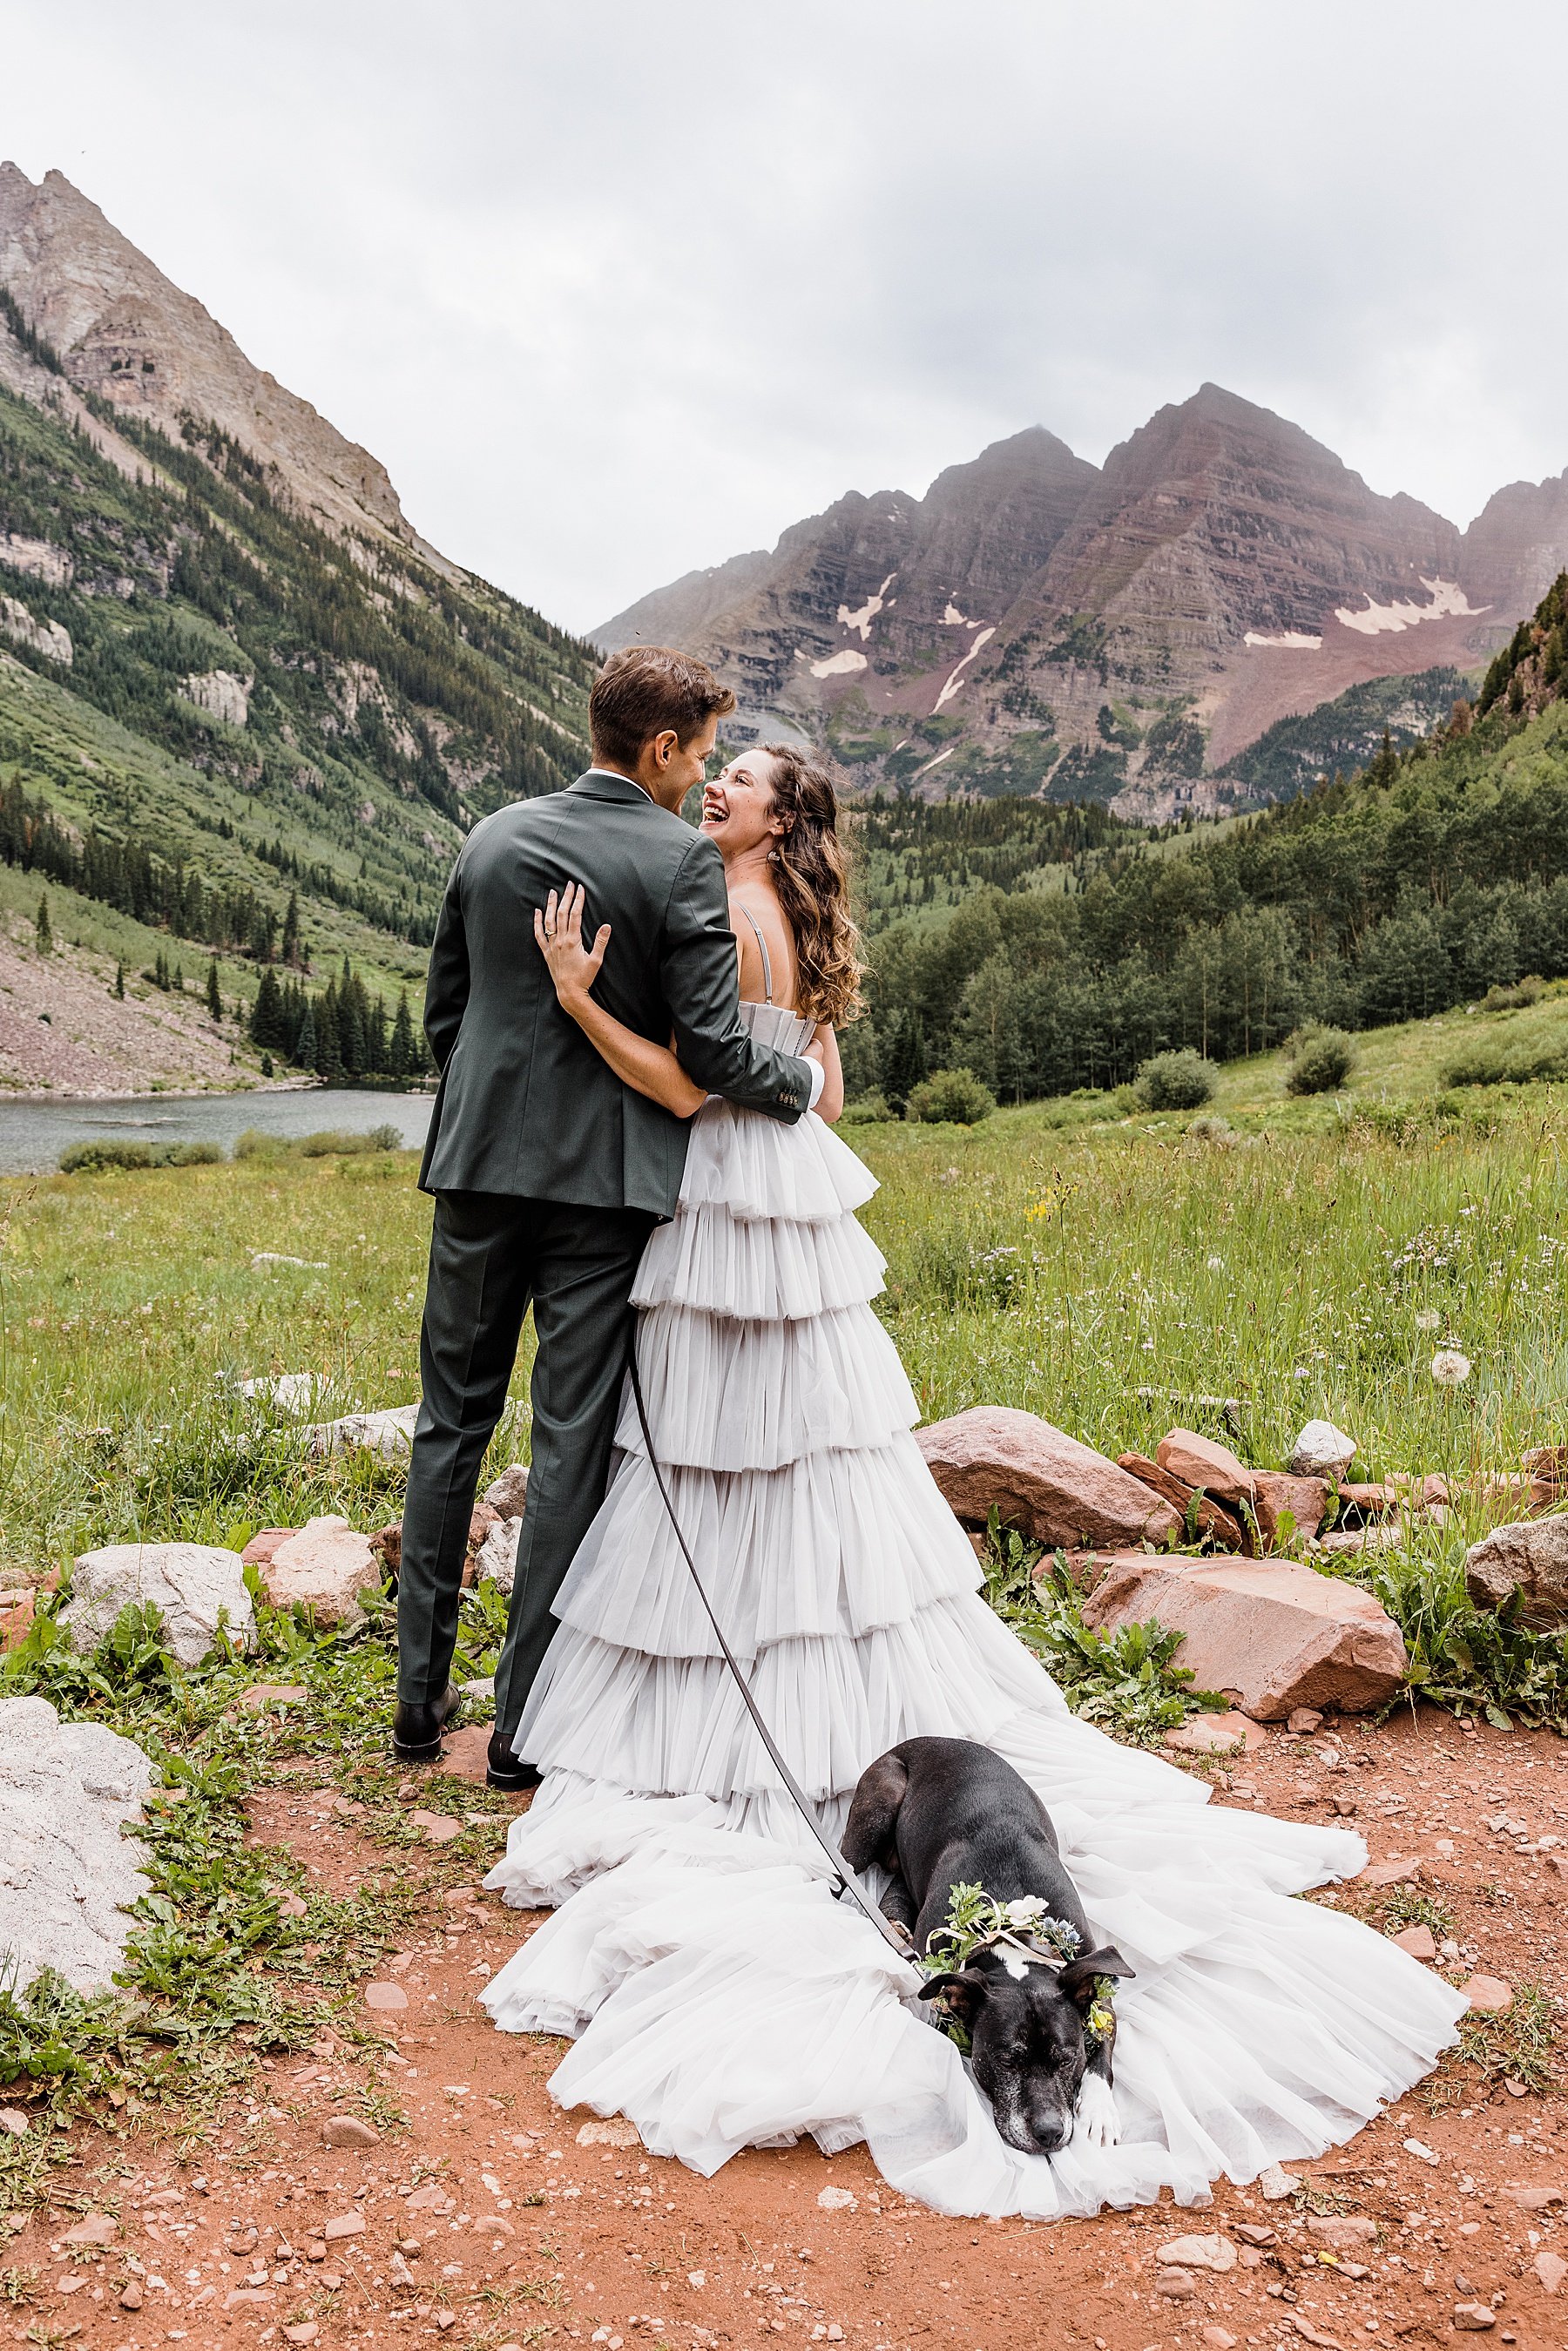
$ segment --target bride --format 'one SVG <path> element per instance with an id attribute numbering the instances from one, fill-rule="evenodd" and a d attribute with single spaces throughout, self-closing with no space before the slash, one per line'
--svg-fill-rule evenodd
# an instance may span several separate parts
<path id="1" fill-rule="evenodd" d="M 710 2173 L 745 2144 L 786 2144 L 808 2130 L 829 2153 L 862 2139 L 893 2185 L 949 2213 L 1084 2214 L 1173 2192 L 1181 2202 L 1346 2138 L 1426 2072 L 1452 2037 L 1463 1998 L 1375 1931 L 1294 1896 L 1364 1865 L 1358 1836 L 1209 1806 L 1202 1782 L 1073 1719 L 1051 1678 L 978 1596 L 977 1561 L 910 1434 L 920 1409 L 873 1307 L 885 1260 L 854 1217 L 876 1183 L 831 1130 L 843 1093 L 833 1026 L 854 1010 L 859 979 L 831 782 L 816 759 L 781 744 L 741 756 L 705 789 L 703 825 L 725 858 L 746 1020 L 764 1042 L 820 1054 L 827 1073 L 817 1112 L 791 1126 L 701 1095 L 671 1052 L 621 1027 L 591 997 L 607 935 L 582 941 L 580 892 L 547 907 L 535 926 L 562 1005 L 624 1081 L 692 1122 L 679 1212 L 650 1238 L 634 1288 L 637 1360 L 655 1449 L 676 1514 L 773 1736 L 834 1840 L 861 1771 L 893 1744 L 923 1732 L 984 1741 L 1020 1771 L 1045 1802 L 1097 1938 L 1116 1944 L 1136 1973 L 1119 1991 L 1114 2126 L 1086 2116 L 1066 2147 L 1047 2157 L 1005 2145 L 957 2051 L 913 1997 L 921 1979 L 833 1889 L 831 1874 L 757 1737 L 685 1567 L 627 1395 L 611 1488 L 556 1600 L 559 1625 L 517 1735 L 543 1782 L 488 1881 L 516 1905 L 556 1909 L 481 1995 L 497 2026 L 575 2038 L 550 2086 L 560 2104 L 628 2115 L 650 2148 Z"/>

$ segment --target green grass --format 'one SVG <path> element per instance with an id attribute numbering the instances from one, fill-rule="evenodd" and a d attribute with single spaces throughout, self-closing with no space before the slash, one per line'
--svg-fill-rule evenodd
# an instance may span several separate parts
<path id="1" fill-rule="evenodd" d="M 1495 1704 L 1525 1719 L 1568 1720 L 1563 1643 L 1474 1614 L 1462 1592 L 1462 1552 L 1489 1523 L 1465 1482 L 1568 1434 L 1568 1105 L 1559 1089 L 1536 1088 L 1487 1104 L 1485 1119 L 1345 1120 L 1329 1103 L 1275 1101 L 1217 1143 L 1189 1118 L 1118 1117 L 1105 1096 L 1002 1112 L 975 1129 L 873 1124 L 853 1134 L 882 1182 L 864 1219 L 891 1260 L 883 1311 L 927 1420 L 988 1402 L 1026 1407 L 1104 1451 L 1149 1450 L 1175 1421 L 1224 1436 L 1260 1466 L 1281 1466 L 1303 1421 L 1325 1416 L 1360 1438 L 1357 1475 L 1441 1471 L 1457 1488 L 1448 1524 L 1414 1520 L 1411 1550 L 1356 1564 L 1406 1627 L 1415 1681 L 1452 1705 Z M 399 1509 L 397 1468 L 364 1457 L 310 1461 L 293 1428 L 239 1398 L 240 1377 L 309 1370 L 325 1382 L 323 1414 L 410 1401 L 417 1393 L 417 1335 L 430 1215 L 407 1154 L 316 1159 L 278 1160 L 35 1181 L 0 1188 L 0 1567 L 36 1575 L 110 1540 L 177 1538 L 242 1545 L 255 1528 L 333 1509 L 369 1527 Z M 1469 1384 L 1444 1391 L 1429 1376 L 1434 1348 L 1450 1343 L 1473 1360 Z M 527 1447 L 525 1412 L 495 1446 L 497 1463 Z M 252 1270 L 260 1249 L 313 1261 Z M 513 1394 L 526 1396 L 527 1347 Z"/>

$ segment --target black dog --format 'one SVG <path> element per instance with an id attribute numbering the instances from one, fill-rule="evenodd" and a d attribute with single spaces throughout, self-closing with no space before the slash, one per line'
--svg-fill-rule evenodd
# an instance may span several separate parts
<path id="1" fill-rule="evenodd" d="M 1048 1917 L 1071 1926 L 1079 1938 L 1074 1956 L 1058 1968 L 1004 1943 L 977 1951 L 959 1972 L 936 1975 L 923 1987 L 923 1999 L 940 1994 L 970 2037 L 973 2074 L 992 2105 L 998 2131 L 1007 2143 L 1027 2153 L 1051 2153 L 1064 2145 L 1076 2126 L 1093 2144 L 1113 2145 L 1116 2134 L 1112 2058 L 1113 2026 L 1096 2037 L 1086 2027 L 1097 1977 L 1130 1978 L 1134 1971 L 1113 1947 L 1094 1948 L 1078 1895 L 1061 1862 L 1051 1821 L 1034 1792 L 1009 1764 L 982 1745 L 961 1740 L 923 1737 L 903 1741 L 866 1769 L 856 1788 L 842 1844 L 844 1856 L 857 1872 L 877 1863 L 894 1874 L 881 1907 L 912 1932 L 917 1952 L 946 1920 L 954 1885 L 978 1885 L 1002 1907 L 1027 1896 L 1042 1898 Z"/>

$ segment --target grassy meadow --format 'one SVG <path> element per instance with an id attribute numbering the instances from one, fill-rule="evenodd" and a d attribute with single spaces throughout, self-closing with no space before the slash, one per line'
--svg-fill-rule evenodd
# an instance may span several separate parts
<path id="1" fill-rule="evenodd" d="M 890 1259 L 883 1311 L 928 1419 L 988 1402 L 1038 1412 L 1106 1453 L 1152 1447 L 1176 1420 L 1226 1436 L 1259 1465 L 1281 1465 L 1302 1422 L 1323 1415 L 1360 1438 L 1359 1476 L 1440 1470 L 1462 1490 L 1447 1527 L 1419 1527 L 1400 1573 L 1437 1579 L 1453 1603 L 1455 1563 L 1486 1519 L 1462 1485 L 1568 1433 L 1568 1088 L 1543 1085 L 1444 1093 L 1412 1084 L 1418 1054 L 1435 1070 L 1462 1015 L 1371 1040 L 1354 1093 L 1339 1101 L 1286 1102 L 1276 1056 L 1226 1071 L 1220 1101 L 1205 1115 L 1123 1115 L 1109 1095 L 1002 1111 L 975 1128 L 883 1123 L 845 1129 L 882 1181 L 864 1219 Z M 387 1464 L 308 1461 L 292 1427 L 239 1396 L 240 1379 L 304 1370 L 322 1381 L 320 1414 L 410 1402 L 417 1394 L 417 1334 L 429 1215 L 411 1154 L 289 1154 L 215 1165 L 13 1182 L 1 1192 L 0 1569 L 25 1581 L 102 1541 L 183 1538 L 242 1545 L 255 1528 L 334 1508 L 367 1525 L 397 1511 L 399 1477 Z M 526 1352 L 497 1458 L 527 1449 Z M 1438 1345 L 1461 1348 L 1474 1371 L 1458 1390 L 1435 1385 L 1429 1365 Z M 1385 1061 L 1404 1079 L 1397 1100 L 1378 1083 Z M 253 1265 L 259 1251 L 306 1261 Z"/>

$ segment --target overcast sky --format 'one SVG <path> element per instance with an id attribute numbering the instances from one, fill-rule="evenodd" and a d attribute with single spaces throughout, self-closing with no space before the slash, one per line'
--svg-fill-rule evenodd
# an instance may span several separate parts
<path id="1" fill-rule="evenodd" d="M 1153 412 L 1209 378 L 1303 424 L 1382 491 L 1407 490 L 1464 524 L 1500 483 L 1568 466 L 1568 326 L 1563 129 L 1568 16 L 1558 1 L 1324 0 L 1287 8 L 1264 0 L 0 0 L 0 150 L 35 178 L 57 165 L 268 368 L 386 463 L 413 522 L 446 552 L 578 629 L 685 570 L 762 544 L 850 487 L 923 490 L 936 471 L 1033 422 L 1096 461 Z"/>

